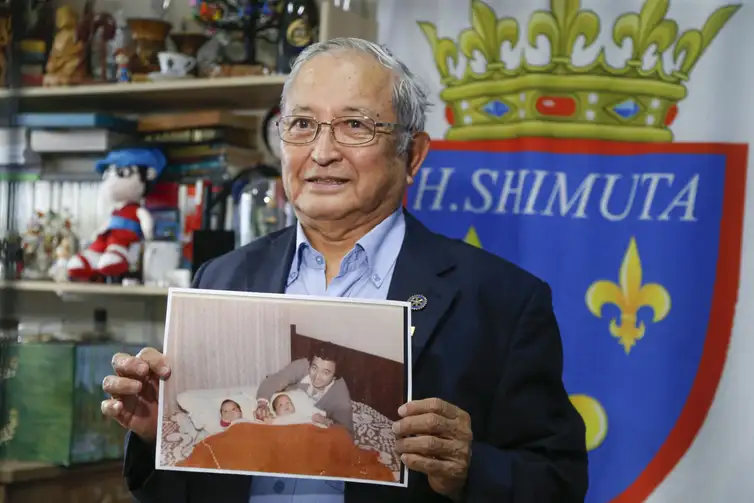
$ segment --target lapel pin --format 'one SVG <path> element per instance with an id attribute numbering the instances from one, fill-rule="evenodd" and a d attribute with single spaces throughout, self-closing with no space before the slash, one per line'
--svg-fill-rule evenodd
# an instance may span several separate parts
<path id="1" fill-rule="evenodd" d="M 409 297 L 408 301 L 411 305 L 411 310 L 416 311 L 421 310 L 425 308 L 427 304 L 427 299 L 424 295 L 416 294 Z"/>

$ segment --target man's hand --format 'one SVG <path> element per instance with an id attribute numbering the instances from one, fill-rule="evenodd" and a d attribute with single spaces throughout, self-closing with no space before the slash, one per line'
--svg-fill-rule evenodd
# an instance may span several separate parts
<path id="1" fill-rule="evenodd" d="M 125 428 L 129 429 L 146 442 L 153 442 L 157 437 L 158 414 L 159 379 L 168 379 L 171 369 L 167 366 L 164 356 L 154 348 L 145 348 L 134 357 L 124 353 L 115 354 L 112 359 L 112 364 L 115 374 L 106 377 L 103 381 L 102 388 L 104 392 L 110 394 L 112 398 L 102 401 L 101 410 L 104 415 L 112 418 Z"/>
<path id="2" fill-rule="evenodd" d="M 257 420 L 266 422 L 267 420 L 272 419 L 272 415 L 269 408 L 269 404 L 267 400 L 257 400 L 257 407 L 254 412 L 254 415 Z"/>
<path id="3" fill-rule="evenodd" d="M 315 423 L 325 426 L 330 426 L 333 424 L 332 420 L 328 419 L 327 417 L 320 413 L 315 413 L 312 417 L 312 421 Z"/>
<path id="4" fill-rule="evenodd" d="M 437 398 L 409 402 L 400 407 L 398 412 L 404 418 L 394 423 L 393 430 L 397 437 L 396 450 L 401 456 L 403 463 L 410 469 L 424 473 L 428 476 L 429 484 L 434 491 L 455 500 L 459 499 L 466 482 L 471 454 L 471 444 L 473 437 L 469 414 L 457 407 Z"/>

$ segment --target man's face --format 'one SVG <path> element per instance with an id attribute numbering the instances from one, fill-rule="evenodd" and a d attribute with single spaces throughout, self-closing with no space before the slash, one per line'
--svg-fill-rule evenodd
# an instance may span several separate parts
<path id="1" fill-rule="evenodd" d="M 282 395 L 277 397 L 275 401 L 274 406 L 275 413 L 279 416 L 289 415 L 295 413 L 295 408 L 290 398 L 286 395 Z"/>
<path id="2" fill-rule="evenodd" d="M 241 412 L 237 404 L 233 402 L 227 402 L 222 405 L 221 410 L 221 418 L 225 421 L 229 422 L 241 418 Z"/>
<path id="3" fill-rule="evenodd" d="M 323 126 L 314 142 L 304 145 L 282 144 L 282 171 L 286 195 L 301 216 L 318 221 L 333 221 L 373 214 L 383 208 L 393 208 L 401 201 L 408 179 L 407 160 L 396 155 L 395 134 L 377 134 L 371 142 L 356 146 L 346 146 L 335 142 L 330 126 Z M 352 50 L 317 55 L 302 66 L 287 94 L 282 115 L 303 116 L 326 122 L 339 117 L 368 117 L 377 122 L 397 122 L 392 105 L 393 73 L 369 56 Z"/>
<path id="4" fill-rule="evenodd" d="M 324 360 L 318 357 L 314 357 L 310 366 L 309 372 L 309 376 L 313 386 L 318 389 L 321 389 L 327 386 L 333 381 L 337 364 L 333 361 Z"/>

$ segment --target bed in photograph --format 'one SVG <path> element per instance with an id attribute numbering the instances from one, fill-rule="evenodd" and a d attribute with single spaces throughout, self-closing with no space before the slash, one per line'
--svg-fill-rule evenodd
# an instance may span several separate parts
<path id="1" fill-rule="evenodd" d="M 402 364 L 343 347 L 343 355 L 339 362 L 339 372 L 346 381 L 351 395 L 354 424 L 354 438 L 341 427 L 320 428 L 311 424 L 276 426 L 265 425 L 250 419 L 255 404 L 256 386 L 228 389 L 194 391 L 180 394 L 178 401 L 182 410 L 163 419 L 163 438 L 160 451 L 161 465 L 252 471 L 281 472 L 347 478 L 359 478 L 391 482 L 400 481 L 401 464 L 394 451 L 395 439 L 391 429 L 402 401 L 404 370 Z M 232 398 L 240 405 L 246 419 L 225 429 L 218 423 L 219 404 L 226 398 Z M 308 357 L 320 342 L 297 332 L 292 324 L 291 329 L 291 360 Z M 321 463 L 324 455 L 327 463 Z"/>

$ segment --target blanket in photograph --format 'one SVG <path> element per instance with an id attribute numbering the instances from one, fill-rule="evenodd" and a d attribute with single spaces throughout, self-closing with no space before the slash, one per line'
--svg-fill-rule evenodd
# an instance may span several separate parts
<path id="1" fill-rule="evenodd" d="M 277 426 L 242 422 L 233 425 L 223 432 L 208 436 L 197 444 L 189 456 L 175 465 L 182 467 L 260 472 L 285 473 L 303 475 L 364 479 L 391 482 L 396 481 L 391 469 L 379 462 L 379 453 L 357 447 L 346 429 L 338 426 L 322 428 L 309 424 Z"/>

